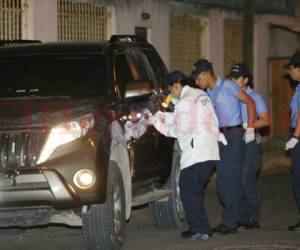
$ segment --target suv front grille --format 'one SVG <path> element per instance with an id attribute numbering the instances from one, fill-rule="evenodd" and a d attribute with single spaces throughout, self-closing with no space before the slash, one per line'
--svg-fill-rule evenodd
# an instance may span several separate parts
<path id="1" fill-rule="evenodd" d="M 35 131 L 34 129 L 29 131 L 18 131 L 0 132 L 0 171 L 10 170 L 25 167 L 32 167 L 36 165 L 37 158 L 44 142 L 45 138 L 44 134 L 42 130 Z"/>

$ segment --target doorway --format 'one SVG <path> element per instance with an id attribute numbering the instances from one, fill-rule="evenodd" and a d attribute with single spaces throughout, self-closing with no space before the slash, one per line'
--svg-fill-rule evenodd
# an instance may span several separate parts
<path id="1" fill-rule="evenodd" d="M 289 137 L 290 119 L 290 101 L 292 97 L 293 93 L 293 89 L 290 85 L 289 80 L 284 77 L 286 73 L 283 67 L 289 60 L 286 58 L 269 58 L 269 90 L 271 117 L 272 124 L 271 129 L 271 133 L 272 137 L 277 138 Z"/>

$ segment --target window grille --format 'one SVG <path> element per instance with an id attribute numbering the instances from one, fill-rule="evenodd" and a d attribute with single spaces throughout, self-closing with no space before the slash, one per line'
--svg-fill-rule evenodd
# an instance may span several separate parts
<path id="1" fill-rule="evenodd" d="M 0 40 L 20 40 L 22 37 L 22 0 L 0 0 Z"/>
<path id="2" fill-rule="evenodd" d="M 78 0 L 58 0 L 58 38 L 60 41 L 83 40 L 107 40 L 107 22 L 109 17 L 107 7 L 98 3 L 90 1 Z"/>

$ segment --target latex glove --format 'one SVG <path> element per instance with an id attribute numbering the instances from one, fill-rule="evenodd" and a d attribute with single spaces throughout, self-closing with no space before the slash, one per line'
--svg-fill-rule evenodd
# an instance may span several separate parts
<path id="1" fill-rule="evenodd" d="M 227 146 L 228 143 L 224 134 L 223 133 L 219 133 L 218 142 L 220 142 L 225 146 Z"/>
<path id="2" fill-rule="evenodd" d="M 177 104 L 179 100 L 177 98 L 173 97 L 171 101 L 172 104 L 175 105 Z"/>
<path id="3" fill-rule="evenodd" d="M 147 121 L 149 125 L 153 125 L 156 121 L 155 117 L 153 116 L 155 115 L 150 114 L 152 115 L 148 114 L 147 113 L 147 117 L 146 115 L 145 118 Z"/>
<path id="4" fill-rule="evenodd" d="M 147 112 L 146 110 L 143 114 L 143 119 L 145 119 L 148 124 L 151 125 L 152 125 L 153 117 L 153 116 L 151 112 L 147 110 Z"/>
<path id="5" fill-rule="evenodd" d="M 246 144 L 247 144 L 255 140 L 255 129 L 253 128 L 247 128 L 244 135 L 244 140 Z"/>
<path id="6" fill-rule="evenodd" d="M 151 115 L 149 114 L 147 118 L 147 119 L 150 124 L 150 125 L 154 125 L 155 127 L 155 124 L 159 123 L 163 123 L 167 122 L 165 120 L 165 114 L 163 112 L 159 111 L 153 115 L 151 113 Z"/>
<path id="7" fill-rule="evenodd" d="M 152 116 L 152 112 L 151 114 L 150 110 L 146 109 L 143 111 L 143 115 L 146 119 L 151 116 Z"/>
<path id="8" fill-rule="evenodd" d="M 246 123 L 245 121 L 242 125 L 245 130 L 247 129 L 248 125 L 247 121 Z"/>
<path id="9" fill-rule="evenodd" d="M 286 148 L 285 149 L 287 150 L 292 149 L 298 144 L 299 140 L 296 138 L 292 137 L 286 144 Z"/>

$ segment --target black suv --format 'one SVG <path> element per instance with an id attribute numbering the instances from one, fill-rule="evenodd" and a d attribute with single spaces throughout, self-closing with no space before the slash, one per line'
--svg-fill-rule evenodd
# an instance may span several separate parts
<path id="1" fill-rule="evenodd" d="M 0 93 L 0 227 L 23 227 L 58 223 L 73 226 L 82 226 L 87 249 L 120 249 L 124 241 L 126 222 L 130 217 L 132 207 L 148 204 L 155 226 L 163 228 L 179 227 L 184 222 L 184 215 L 179 196 L 178 182 L 180 169 L 179 162 L 180 153 L 176 142 L 159 134 L 148 122 L 149 115 L 160 109 L 163 95 L 163 79 L 167 72 L 165 65 L 156 51 L 148 42 L 135 36 L 120 35 L 112 37 L 109 42 L 40 43 L 36 41 L 0 41 Z"/>

